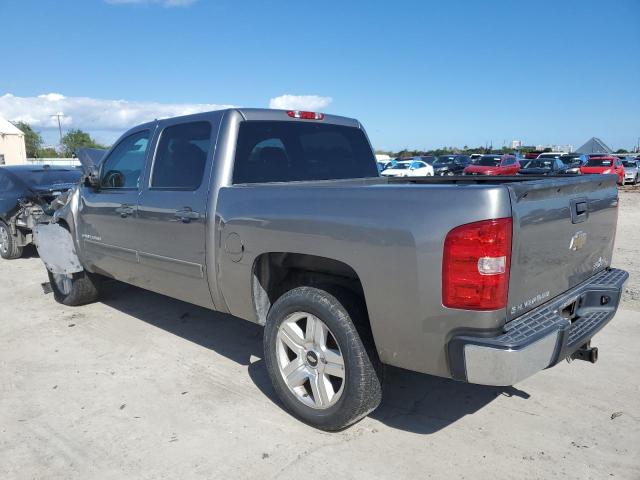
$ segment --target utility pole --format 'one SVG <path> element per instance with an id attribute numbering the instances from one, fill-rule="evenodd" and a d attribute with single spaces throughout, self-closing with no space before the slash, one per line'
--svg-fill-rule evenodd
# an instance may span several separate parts
<path id="1" fill-rule="evenodd" d="M 58 113 L 54 115 L 50 115 L 50 117 L 56 117 L 57 119 L 59 130 L 60 147 L 62 144 L 62 136 L 61 121 L 61 117 L 66 116 L 62 113 Z"/>

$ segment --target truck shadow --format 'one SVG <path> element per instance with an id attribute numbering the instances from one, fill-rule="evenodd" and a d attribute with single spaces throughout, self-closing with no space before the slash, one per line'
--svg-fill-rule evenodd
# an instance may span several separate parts
<path id="1" fill-rule="evenodd" d="M 250 378 L 262 393 L 281 409 L 282 405 L 271 385 L 263 358 L 262 327 L 227 314 L 219 313 L 116 281 L 106 281 L 103 287 L 102 303 L 133 317 L 209 349 L 241 365 L 247 366 Z M 415 433 L 426 434 L 434 433 L 481 409 L 499 396 L 515 396 L 527 399 L 530 394 L 513 387 L 488 387 L 458 382 L 386 366 L 383 402 L 378 409 L 371 413 L 370 417 L 390 427 Z"/>

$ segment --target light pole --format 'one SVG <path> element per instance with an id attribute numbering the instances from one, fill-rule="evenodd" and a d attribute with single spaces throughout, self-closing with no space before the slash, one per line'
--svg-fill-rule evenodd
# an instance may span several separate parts
<path id="1" fill-rule="evenodd" d="M 62 135 L 61 122 L 60 118 L 66 115 L 60 112 L 54 115 L 50 115 L 50 117 L 56 117 L 57 119 L 59 130 L 59 134 L 60 146 L 62 146 Z"/>

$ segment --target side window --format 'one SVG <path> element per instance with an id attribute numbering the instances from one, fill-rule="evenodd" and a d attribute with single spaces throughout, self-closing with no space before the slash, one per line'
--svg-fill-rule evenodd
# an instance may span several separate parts
<path id="1" fill-rule="evenodd" d="M 201 186 L 211 143 L 211 124 L 207 121 L 200 121 L 166 127 L 162 132 L 155 156 L 152 175 L 151 187 L 161 189 L 196 190 Z"/>
<path id="2" fill-rule="evenodd" d="M 504 161 L 503 165 L 508 166 L 514 165 L 515 163 L 515 159 L 511 158 L 513 157 L 509 157 Z"/>
<path id="3" fill-rule="evenodd" d="M 101 180 L 101 187 L 105 189 L 116 189 L 120 188 L 133 189 L 138 189 L 140 177 L 144 166 L 145 157 L 149 141 L 150 131 L 146 130 L 131 135 L 122 140 L 105 160 L 103 164 Z"/>

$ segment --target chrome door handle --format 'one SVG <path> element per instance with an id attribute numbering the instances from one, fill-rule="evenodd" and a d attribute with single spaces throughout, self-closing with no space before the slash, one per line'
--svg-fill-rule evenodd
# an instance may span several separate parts
<path id="1" fill-rule="evenodd" d="M 181 209 L 175 211 L 175 217 L 182 221 L 184 223 L 190 223 L 191 220 L 196 220 L 200 219 L 200 213 L 192 210 L 190 207 L 185 207 Z"/>
<path id="2" fill-rule="evenodd" d="M 124 204 L 122 204 L 122 205 L 114 210 L 118 213 L 119 213 L 121 218 L 126 218 L 134 213 L 134 209 L 132 205 Z"/>

